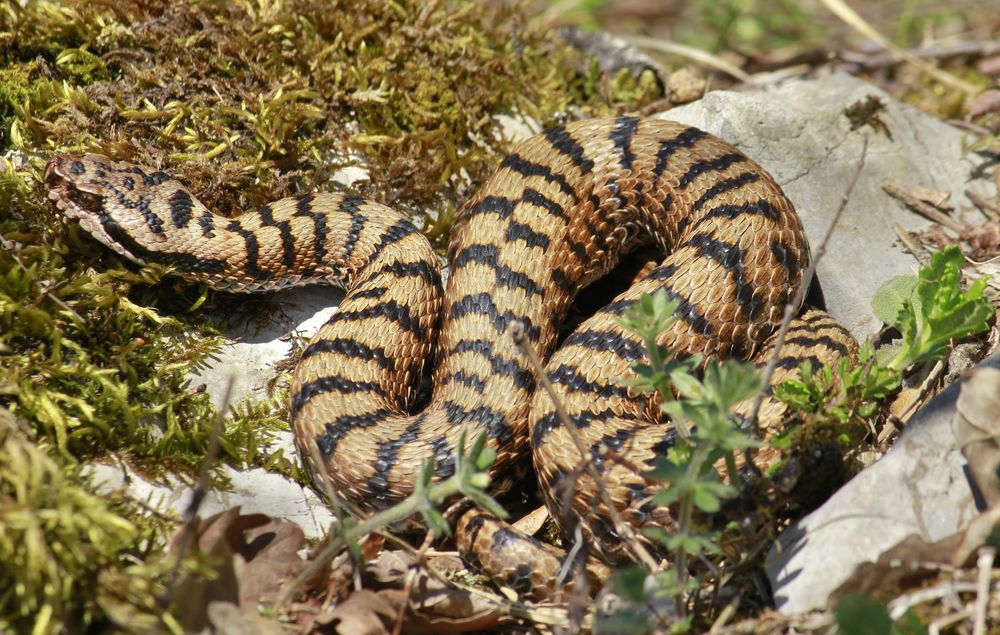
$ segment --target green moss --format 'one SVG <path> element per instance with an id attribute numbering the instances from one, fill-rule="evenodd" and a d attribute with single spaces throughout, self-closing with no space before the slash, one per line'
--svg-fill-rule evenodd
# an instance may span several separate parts
<path id="1" fill-rule="evenodd" d="M 75 3 L 38 0 L 0 5 L 0 153 L 0 273 L 0 419 L 17 422 L 17 434 L 0 431 L 0 561 L 17 564 L 0 575 L 0 629 L 24 630 L 36 619 L 37 632 L 69 631 L 110 614 L 156 625 L 163 618 L 154 598 L 162 589 L 162 548 L 168 528 L 126 502 L 112 502 L 92 494 L 82 466 L 108 452 L 128 457 L 136 469 L 155 476 L 165 470 L 192 473 L 201 462 L 218 416 L 207 395 L 188 385 L 188 372 L 206 360 L 220 342 L 216 329 L 193 310 L 200 305 L 220 307 L 235 301 L 168 277 L 163 268 L 131 266 L 58 217 L 49 208 L 41 175 L 46 158 L 56 152 L 94 151 L 163 168 L 183 178 L 209 207 L 230 214 L 294 193 L 325 187 L 336 168 L 361 162 L 372 177 L 354 190 L 423 217 L 428 236 L 443 245 L 458 205 L 507 151 L 497 114 L 524 115 L 548 124 L 568 111 L 597 114 L 635 108 L 658 97 L 652 76 L 602 78 L 578 55 L 512 7 L 485 3 L 360 0 L 336 6 L 322 0 L 293 0 L 277 3 Z M 256 465 L 306 481 L 293 458 L 269 447 L 275 430 L 287 427 L 286 397 L 280 389 L 273 400 L 236 406 L 222 436 L 220 459 L 237 466 Z M 126 568 L 125 557 L 144 564 Z"/>

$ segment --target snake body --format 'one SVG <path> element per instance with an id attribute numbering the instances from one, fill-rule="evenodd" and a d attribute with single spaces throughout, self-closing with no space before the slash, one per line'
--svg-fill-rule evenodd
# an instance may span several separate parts
<path id="1" fill-rule="evenodd" d="M 602 448 L 628 452 L 632 464 L 643 466 L 674 443 L 674 427 L 659 421 L 655 405 L 617 383 L 642 356 L 642 343 L 617 321 L 641 295 L 663 289 L 680 303 L 679 319 L 659 340 L 679 353 L 748 359 L 764 350 L 808 264 L 809 251 L 800 220 L 772 176 L 732 146 L 696 128 L 662 120 L 623 116 L 582 121 L 550 130 L 520 143 L 458 215 L 449 250 L 450 276 L 444 293 L 437 261 L 428 243 L 413 224 L 388 207 L 341 194 L 319 193 L 286 198 L 232 219 L 213 214 L 167 174 L 94 155 L 53 157 L 45 178 L 55 204 L 107 246 L 131 260 L 169 264 L 182 276 L 222 290 L 255 291 L 323 280 L 347 288 L 342 305 L 305 348 L 292 377 L 290 413 L 296 440 L 307 463 L 330 478 L 338 494 L 366 510 L 384 508 L 409 496 L 428 456 L 436 457 L 435 478 L 446 478 L 455 470 L 455 446 L 462 430 L 470 440 L 483 429 L 498 454 L 491 472 L 501 489 L 523 475 L 524 458 L 532 452 L 551 509 L 561 518 L 568 507 L 550 492 L 564 478 L 576 478 L 579 456 L 564 434 L 549 397 L 535 387 L 539 379 L 507 333 L 516 322 L 547 365 L 546 371 L 606 477 L 612 500 L 634 524 L 669 523 L 669 511 L 652 507 L 642 478 L 620 465 L 605 465 Z M 555 353 L 559 329 L 577 292 L 613 268 L 627 251 L 650 242 L 669 255 L 630 288 L 578 327 Z M 821 314 L 809 314 L 796 326 L 801 354 L 823 362 L 851 352 L 844 330 Z M 570 507 L 591 519 L 589 533 L 610 546 L 615 539 L 590 478 L 579 478 Z M 430 402 L 413 413 L 424 373 L 433 371 Z M 486 560 L 497 538 L 466 538 Z M 485 523 L 466 521 L 466 536 Z"/>

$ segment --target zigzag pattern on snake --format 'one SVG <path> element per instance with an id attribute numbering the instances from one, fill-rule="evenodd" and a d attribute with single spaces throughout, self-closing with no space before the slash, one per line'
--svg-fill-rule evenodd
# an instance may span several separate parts
<path id="1" fill-rule="evenodd" d="M 309 343 L 295 369 L 291 389 L 291 422 L 300 450 L 315 445 L 323 463 L 310 467 L 329 476 L 339 495 L 368 510 L 388 507 L 409 495 L 428 455 L 436 457 L 435 478 L 453 474 L 455 445 L 462 429 L 470 439 L 484 429 L 498 455 L 491 472 L 500 489 L 509 488 L 524 471 L 525 457 L 531 453 L 552 514 L 558 521 L 569 511 L 551 492 L 565 477 L 576 480 L 572 508 L 609 558 L 622 555 L 592 482 L 576 473 L 580 460 L 543 391 L 536 391 L 537 376 L 508 335 L 509 326 L 520 321 L 599 467 L 617 507 L 635 525 L 671 523 L 669 511 L 651 505 L 646 481 L 624 465 L 603 460 L 602 448 L 625 452 L 633 465 L 645 466 L 674 443 L 676 430 L 658 418 L 656 404 L 616 383 L 642 355 L 642 343 L 616 320 L 643 294 L 663 289 L 680 303 L 679 320 L 660 340 L 680 353 L 759 360 L 808 264 L 809 252 L 802 226 L 790 202 L 767 172 L 732 146 L 700 130 L 668 121 L 624 116 L 583 121 L 556 128 L 520 143 L 462 210 L 451 237 L 447 292 L 442 292 L 438 262 L 428 242 L 412 223 L 388 207 L 342 194 L 314 193 L 283 199 L 231 219 L 212 213 L 165 173 L 97 156 L 55 156 L 47 167 L 46 181 L 55 204 L 105 245 L 135 262 L 171 264 L 179 275 L 221 290 L 255 291 L 326 281 L 348 289 L 340 308 Z M 654 244 L 668 256 L 568 336 L 554 355 L 560 327 L 577 292 L 615 266 L 624 254 L 644 244 Z M 793 326 L 785 369 L 808 357 L 816 366 L 853 353 L 854 341 L 826 314 L 810 311 Z M 462 542 L 480 561 L 496 560 L 497 530 L 471 515 L 462 521 Z M 521 589 L 534 592 L 556 579 L 533 554 L 524 561 L 501 555 Z M 424 374 L 433 372 L 430 403 L 412 413 Z"/>

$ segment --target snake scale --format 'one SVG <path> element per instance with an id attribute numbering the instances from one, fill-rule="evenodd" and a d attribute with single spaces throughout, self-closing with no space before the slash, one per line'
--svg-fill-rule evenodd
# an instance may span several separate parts
<path id="1" fill-rule="evenodd" d="M 449 249 L 450 276 L 444 292 L 436 256 L 416 226 L 391 208 L 344 194 L 314 193 L 283 199 L 231 219 L 212 213 L 166 173 L 93 155 L 52 157 L 45 174 L 51 200 L 99 241 L 134 262 L 169 264 L 180 276 L 224 291 L 263 291 L 323 281 L 347 288 L 343 303 L 303 351 L 292 378 L 290 414 L 296 441 L 307 464 L 317 451 L 322 463 L 310 467 L 329 476 L 339 495 L 367 510 L 388 507 L 410 494 L 428 456 L 436 457 L 435 478 L 453 474 L 455 445 L 463 429 L 470 439 L 484 429 L 498 455 L 491 471 L 498 489 L 509 489 L 524 473 L 525 458 L 531 453 L 552 517 L 563 521 L 572 510 L 609 559 L 621 557 L 620 546 L 592 479 L 579 473 L 580 458 L 532 369 L 507 332 L 517 322 L 538 354 L 624 518 L 636 526 L 671 523 L 669 510 L 649 503 L 650 489 L 636 472 L 675 443 L 676 429 L 658 417 L 656 404 L 617 383 L 643 355 L 641 341 L 617 323 L 639 296 L 662 289 L 679 302 L 679 319 L 660 340 L 681 354 L 760 360 L 771 352 L 769 341 L 810 260 L 807 240 L 792 205 L 766 171 L 732 146 L 696 128 L 658 119 L 621 116 L 581 121 L 549 130 L 520 143 L 458 214 Z M 459 543 L 471 558 L 507 577 L 515 588 L 536 597 L 552 592 L 558 560 L 547 546 L 525 540 L 481 514 L 467 514 L 459 524 Z M 555 346 L 576 293 L 612 269 L 628 251 L 650 243 L 669 255 Z M 810 310 L 793 323 L 781 368 L 792 369 L 805 357 L 817 365 L 854 353 L 853 339 L 827 314 Z M 412 413 L 426 372 L 433 372 L 430 402 Z M 553 494 L 567 478 L 575 482 L 570 500 Z M 607 460 L 606 449 L 627 454 L 628 464 Z"/>

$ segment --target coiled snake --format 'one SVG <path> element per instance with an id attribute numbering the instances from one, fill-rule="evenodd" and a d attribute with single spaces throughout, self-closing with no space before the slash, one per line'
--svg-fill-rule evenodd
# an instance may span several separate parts
<path id="1" fill-rule="evenodd" d="M 367 510 L 386 507 L 408 496 L 428 455 L 436 458 L 435 477 L 444 479 L 454 471 L 454 446 L 463 428 L 470 439 L 485 429 L 498 455 L 491 472 L 501 488 L 512 485 L 530 451 L 554 518 L 564 518 L 563 500 L 550 494 L 565 477 L 575 479 L 572 507 L 609 556 L 615 556 L 616 541 L 590 477 L 578 475 L 579 458 L 544 391 L 536 391 L 537 376 L 508 335 L 509 326 L 520 322 L 599 467 L 615 504 L 632 525 L 670 524 L 669 511 L 650 504 L 646 482 L 634 472 L 671 446 L 676 434 L 669 422 L 660 422 L 650 401 L 616 383 L 642 355 L 641 342 L 616 321 L 642 294 L 664 289 L 680 303 L 679 320 L 660 340 L 680 353 L 749 359 L 769 353 L 766 341 L 775 329 L 810 257 L 798 215 L 771 176 L 732 146 L 700 130 L 668 121 L 623 116 L 582 121 L 553 129 L 520 143 L 462 210 L 451 236 L 448 289 L 443 294 L 437 260 L 429 244 L 412 223 L 388 207 L 342 194 L 318 193 L 286 198 L 231 219 L 211 213 L 168 174 L 92 155 L 52 157 L 45 174 L 51 200 L 98 240 L 132 261 L 172 265 L 180 276 L 226 291 L 257 291 L 313 282 L 335 283 L 348 289 L 340 308 L 307 345 L 293 374 L 290 420 L 300 449 L 315 443 L 323 464 L 311 466 L 328 474 L 339 494 Z M 570 334 L 555 353 L 559 329 L 577 292 L 615 266 L 626 251 L 654 242 L 668 257 Z M 513 536 L 472 514 L 460 523 L 461 543 L 486 565 L 501 559 L 519 589 L 541 595 L 556 579 L 538 554 L 519 561 L 502 551 Z M 799 318 L 789 338 L 789 369 L 804 355 L 817 364 L 851 354 L 854 344 L 844 330 L 825 314 L 810 312 Z M 433 371 L 432 398 L 419 412 L 410 413 L 428 367 Z M 626 452 L 631 467 L 604 459 L 602 448 Z"/>

